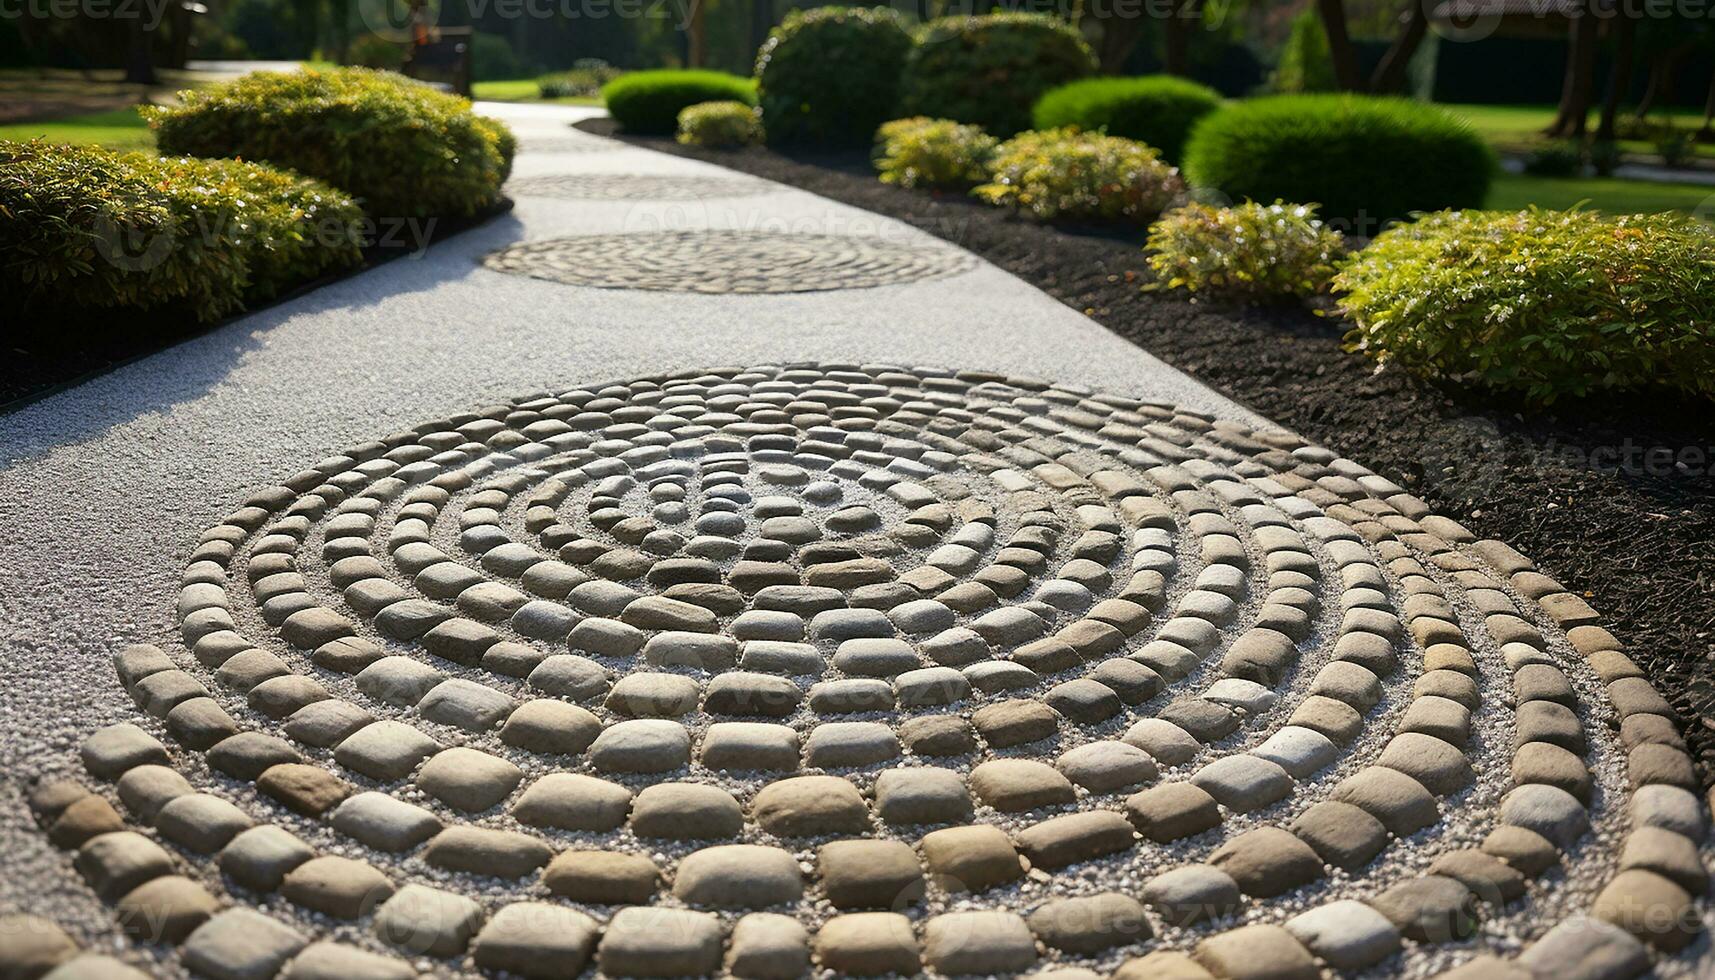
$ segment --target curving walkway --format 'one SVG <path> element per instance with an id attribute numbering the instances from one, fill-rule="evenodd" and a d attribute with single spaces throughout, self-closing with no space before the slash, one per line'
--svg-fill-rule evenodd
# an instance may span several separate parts
<path id="1" fill-rule="evenodd" d="M 836 975 L 1401 976 L 1692 976 L 1707 968 L 1705 806 L 1666 707 L 1587 604 L 1501 542 L 1479 541 L 1387 480 L 1270 425 L 1010 276 L 912 229 L 811 195 L 572 131 L 573 109 L 493 106 L 521 135 L 511 216 L 0 418 L 0 650 L 1 910 L 38 916 L 0 927 L 0 971 L 66 960 L 65 977 L 123 975 L 106 953 L 155 975 L 381 977 L 461 973 L 798 976 L 812 962 Z M 155 944 L 114 946 L 115 923 Z"/>

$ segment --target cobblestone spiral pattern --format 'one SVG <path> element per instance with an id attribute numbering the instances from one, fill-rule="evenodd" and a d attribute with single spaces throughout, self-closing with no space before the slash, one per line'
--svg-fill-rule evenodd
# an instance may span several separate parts
<path id="1" fill-rule="evenodd" d="M 507 189 L 512 195 L 586 200 L 656 200 L 681 201 L 739 197 L 768 193 L 780 189 L 778 185 L 755 179 L 728 177 L 575 173 L 516 178 L 508 182 Z"/>
<path id="2" fill-rule="evenodd" d="M 955 275 L 974 267 L 974 259 L 964 252 L 934 243 L 855 236 L 711 230 L 577 236 L 515 245 L 488 255 L 483 262 L 490 269 L 579 286 L 720 294 L 769 294 L 867 288 L 924 281 Z"/>
<path id="3" fill-rule="evenodd" d="M 1670 710 L 1586 605 L 1501 542 L 1480 541 L 1391 482 L 1303 441 L 1166 405 L 986 374 L 860 365 L 792 365 L 697 372 L 525 397 L 358 444 L 257 493 L 203 536 L 188 559 L 178 605 L 183 655 L 144 645 L 116 654 L 117 675 L 147 717 L 95 733 L 82 758 L 108 790 L 48 783 L 30 801 L 49 832 L 130 930 L 176 944 L 192 969 L 218 976 L 411 976 L 415 965 L 532 976 L 705 975 L 1017 974 L 1055 966 L 1134 978 L 1424 972 L 1464 961 L 1471 977 L 1582 964 L 1580 976 L 1633 976 L 1689 939 L 1704 816 Z M 1508 922 L 1516 943 L 1442 957 L 1489 919 Z M 1562 883 L 1596 874 L 1594 906 L 1573 912 L 1554 904 Z M 1593 827 L 1619 827 L 1626 838 L 1588 847 Z"/>

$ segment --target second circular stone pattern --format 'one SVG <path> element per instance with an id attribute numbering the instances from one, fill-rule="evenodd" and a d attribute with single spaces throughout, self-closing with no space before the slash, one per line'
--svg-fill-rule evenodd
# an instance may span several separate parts
<path id="1" fill-rule="evenodd" d="M 512 195 L 571 199 L 684 201 L 749 196 L 779 190 L 779 186 L 765 181 L 740 177 L 575 173 L 512 178 L 505 187 Z"/>
<path id="2" fill-rule="evenodd" d="M 217 855 L 223 871 L 298 908 L 365 922 L 385 946 L 483 970 L 569 974 L 797 976 L 812 962 L 839 975 L 1017 973 L 1052 965 L 1104 968 L 1147 954 L 1135 977 L 1195 968 L 1227 976 L 1264 961 L 1288 977 L 1364 968 L 1468 935 L 1530 894 L 1542 917 L 1508 925 L 1543 955 L 1643 956 L 1625 910 L 1692 901 L 1674 880 L 1673 841 L 1655 840 L 1617 874 L 1579 843 L 1629 797 L 1637 834 L 1681 834 L 1694 868 L 1702 815 L 1659 731 L 1670 712 L 1584 605 L 1502 543 L 1478 540 L 1392 483 L 1303 440 L 1163 404 L 989 374 L 863 365 L 798 365 L 686 373 L 526 397 L 359 444 L 258 494 L 205 536 L 186 567 L 181 634 L 214 691 L 149 647 L 119 655 L 120 678 L 172 737 L 220 771 L 256 781 L 274 838 L 240 834 Z M 172 808 L 147 805 L 165 752 L 128 725 L 92 738 L 84 756 L 164 838 L 191 834 Z M 1580 882 L 1606 932 L 1556 903 L 1555 865 Z M 1629 754 L 1584 718 L 1623 717 Z M 220 936 L 187 941 L 187 957 L 219 958 Z M 302 843 L 334 834 L 337 856 Z"/>
<path id="3" fill-rule="evenodd" d="M 897 285 L 946 277 L 972 269 L 976 261 L 967 253 L 935 243 L 870 236 L 774 233 L 761 231 L 713 230 L 647 232 L 578 236 L 519 244 L 490 254 L 483 261 L 491 269 L 579 286 L 720 294 L 761 294 L 806 292 Z"/>

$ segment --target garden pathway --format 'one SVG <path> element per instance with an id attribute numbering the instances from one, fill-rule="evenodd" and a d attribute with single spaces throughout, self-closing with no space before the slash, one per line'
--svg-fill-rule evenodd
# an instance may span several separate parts
<path id="1" fill-rule="evenodd" d="M 827 969 L 1014 973 L 1055 965 L 1108 971 L 1152 949 L 1192 951 L 1206 969 L 1314 976 L 1314 958 L 1352 972 L 1426 975 L 1484 953 L 1525 954 L 1537 968 L 1598 961 L 1627 976 L 1649 962 L 1642 944 L 1580 911 L 1701 913 L 1703 812 L 1656 698 L 1585 605 L 1500 542 L 1477 542 L 1384 479 L 1278 430 L 1009 275 L 898 223 L 714 167 L 630 148 L 569 129 L 578 109 L 492 105 L 521 136 L 511 215 L 0 417 L 0 746 L 0 908 L 53 919 L 81 946 L 112 952 L 113 916 L 68 861 L 127 914 L 189 928 L 212 892 L 231 906 L 185 939 L 183 961 L 208 974 L 259 975 L 288 960 L 351 976 L 356 948 L 375 969 L 527 968 L 591 955 L 606 973 L 700 974 L 727 956 L 752 969 L 816 952 Z M 97 837 L 123 824 L 169 842 L 179 878 L 126 894 L 164 855 L 142 838 Z M 170 976 L 181 958 L 171 947 L 124 948 L 124 959 Z M 1659 969 L 1686 976 L 1709 949 L 1701 937 Z M 910 919 L 855 912 L 920 900 Z M 0 929 L 1 968 L 27 934 Z"/>

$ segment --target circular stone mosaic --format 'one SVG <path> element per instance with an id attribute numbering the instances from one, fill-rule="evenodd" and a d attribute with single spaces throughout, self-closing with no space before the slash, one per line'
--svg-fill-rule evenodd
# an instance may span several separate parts
<path id="1" fill-rule="evenodd" d="M 491 405 L 353 446 L 254 494 L 194 546 L 178 601 L 183 651 L 138 645 L 114 656 L 141 718 L 91 736 L 82 760 L 100 787 L 53 781 L 31 791 L 38 819 L 132 933 L 174 945 L 192 971 L 217 976 L 404 976 L 429 960 L 440 970 L 602 976 L 1004 974 L 1070 967 L 1129 977 L 1419 975 L 1497 952 L 1541 971 L 1628 977 L 1689 940 L 1705 878 L 1696 847 L 1706 819 L 1667 705 L 1586 605 L 1501 542 L 1479 540 L 1390 481 L 1302 440 L 1163 404 L 979 373 L 862 365 L 784 365 L 649 377 Z M 1513 975 L 1480 958 L 1469 976 Z"/>
<path id="2" fill-rule="evenodd" d="M 483 264 L 494 270 L 587 287 L 724 294 L 769 294 L 864 288 L 911 283 L 955 275 L 973 268 L 976 261 L 967 253 L 931 242 L 899 241 L 874 237 L 714 230 L 576 236 L 514 245 L 486 256 Z"/>
<path id="3" fill-rule="evenodd" d="M 764 181 L 735 177 L 724 177 L 581 173 L 518 178 L 508 181 L 507 190 L 515 195 L 575 199 L 623 200 L 697 200 L 756 195 L 778 190 L 779 186 Z"/>

